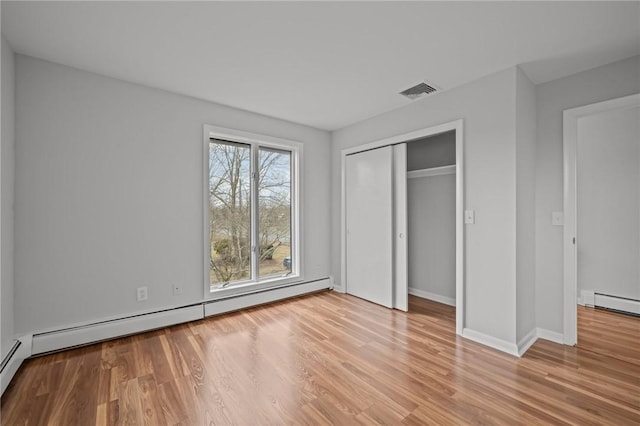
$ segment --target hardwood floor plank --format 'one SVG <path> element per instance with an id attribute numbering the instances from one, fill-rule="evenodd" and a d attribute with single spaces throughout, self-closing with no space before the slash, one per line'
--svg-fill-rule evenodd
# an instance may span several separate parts
<path id="1" fill-rule="evenodd" d="M 182 425 L 359 424 L 450 425 L 469 424 L 640 425 L 640 363 L 636 363 L 640 347 L 638 319 L 620 318 L 611 313 L 597 310 L 581 312 L 580 347 L 568 347 L 539 339 L 521 359 L 513 357 L 455 335 L 455 308 L 411 296 L 409 313 L 390 310 L 351 296 L 324 292 L 28 360 L 25 362 L 1 399 L 1 425 Z M 618 353 L 612 352 L 616 345 L 625 347 Z"/>
<path id="2" fill-rule="evenodd" d="M 118 425 L 120 421 L 119 408 L 118 399 L 107 402 L 107 425 L 111 426 L 114 425 Z"/>
<path id="3" fill-rule="evenodd" d="M 118 389 L 119 423 L 127 425 L 141 425 L 143 417 L 138 379 L 133 379 L 120 383 Z M 79 423 L 66 423 L 69 424 L 81 424 Z"/>
<path id="4" fill-rule="evenodd" d="M 105 401 L 104 403 L 100 403 L 97 407 L 96 416 L 96 420 L 95 425 L 98 426 L 107 426 L 108 422 L 108 411 L 107 405 L 108 405 Z"/>
<path id="5" fill-rule="evenodd" d="M 640 366 L 640 317 L 599 309 L 583 306 L 578 306 L 578 347 L 587 350 L 631 363 Z"/>
<path id="6" fill-rule="evenodd" d="M 144 425 L 159 425 L 166 424 L 166 421 L 160 400 L 158 395 L 157 386 L 153 374 L 149 374 L 137 378 L 138 382 L 139 395 L 141 412 Z"/>
<path id="7" fill-rule="evenodd" d="M 173 379 L 172 381 L 168 381 L 157 386 L 160 403 L 162 410 L 162 414 L 168 424 L 172 425 L 177 424 L 185 420 L 189 417 L 188 406 L 183 399 L 178 384 Z M 179 380 L 182 378 L 178 378 L 175 380 Z"/>
<path id="8" fill-rule="evenodd" d="M 53 409 L 50 415 L 50 424 L 59 425 L 94 423 L 98 400 L 97 392 L 92 382 L 97 375 L 100 363 L 100 350 L 95 345 L 77 349 L 79 355 L 66 363 L 63 375 L 56 392 L 49 393 L 53 398 L 52 403 Z"/>

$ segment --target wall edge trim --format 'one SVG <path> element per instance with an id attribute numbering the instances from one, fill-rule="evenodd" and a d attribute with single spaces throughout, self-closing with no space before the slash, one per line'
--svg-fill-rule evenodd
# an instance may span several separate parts
<path id="1" fill-rule="evenodd" d="M 489 347 L 516 357 L 520 356 L 518 352 L 518 346 L 514 343 L 485 334 L 469 328 L 464 328 L 462 335 L 463 337 Z"/>

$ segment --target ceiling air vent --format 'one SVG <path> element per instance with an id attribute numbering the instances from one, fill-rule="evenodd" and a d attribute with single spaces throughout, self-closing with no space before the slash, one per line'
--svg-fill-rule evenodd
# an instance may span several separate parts
<path id="1" fill-rule="evenodd" d="M 435 92 L 437 88 L 424 82 L 422 82 L 412 87 L 400 92 L 400 94 L 412 100 L 416 99 Z"/>

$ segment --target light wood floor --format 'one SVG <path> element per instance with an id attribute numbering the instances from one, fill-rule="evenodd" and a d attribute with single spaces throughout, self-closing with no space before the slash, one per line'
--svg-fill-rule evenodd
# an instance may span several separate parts
<path id="1" fill-rule="evenodd" d="M 454 335 L 454 308 L 412 297 L 408 314 L 383 308 L 356 298 L 330 291 L 29 360 L 25 363 L 2 398 L 2 425 L 63 425 L 126 424 L 172 425 L 363 424 L 507 424 L 591 424 L 638 425 L 640 421 L 640 365 L 588 351 L 538 340 L 521 360 Z M 631 342 L 638 357 L 640 341 Z"/>
<path id="2" fill-rule="evenodd" d="M 578 306 L 578 348 L 598 353 L 632 363 L 640 366 L 640 318 L 610 311 L 582 306 Z"/>

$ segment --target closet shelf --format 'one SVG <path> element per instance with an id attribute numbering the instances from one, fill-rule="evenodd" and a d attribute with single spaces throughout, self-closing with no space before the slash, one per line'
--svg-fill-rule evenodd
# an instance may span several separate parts
<path id="1" fill-rule="evenodd" d="M 438 167 L 409 171 L 407 173 L 407 178 L 410 179 L 415 178 L 437 176 L 442 175 L 455 174 L 456 170 L 456 165 L 456 164 Z"/>

